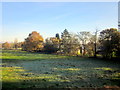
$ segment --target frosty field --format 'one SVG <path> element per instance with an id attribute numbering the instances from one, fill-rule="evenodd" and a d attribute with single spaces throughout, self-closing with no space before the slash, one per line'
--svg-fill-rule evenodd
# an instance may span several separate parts
<path id="1" fill-rule="evenodd" d="M 99 59 L 85 58 L 79 57 L 65 56 L 46 54 L 32 53 L 24 52 L 26 51 L 12 50 L 3 50 L 2 53 L 2 61 L 1 65 L 2 75 L 2 84 L 3 88 L 89 88 L 94 87 L 101 88 L 105 86 L 120 86 L 119 81 L 120 83 L 120 62 L 116 61 L 112 61 Z"/>

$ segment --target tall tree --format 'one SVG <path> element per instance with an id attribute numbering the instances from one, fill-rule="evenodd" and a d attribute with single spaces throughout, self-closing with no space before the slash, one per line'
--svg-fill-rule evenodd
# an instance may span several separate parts
<path id="1" fill-rule="evenodd" d="M 77 36 L 76 38 L 76 34 L 72 33 L 70 33 L 70 42 L 68 46 L 70 50 L 70 54 L 73 55 L 78 55 L 78 51 L 80 51 L 80 46 L 79 41 Z"/>
<path id="2" fill-rule="evenodd" d="M 69 46 L 70 40 L 70 35 L 67 29 L 65 29 L 61 35 L 61 40 L 62 38 L 61 42 L 61 46 L 59 47 L 61 47 L 61 51 L 65 53 L 66 54 L 70 52 Z"/>
<path id="3" fill-rule="evenodd" d="M 95 33 L 94 40 L 94 57 L 96 57 L 97 51 L 97 36 L 98 32 L 97 28 Z"/>
<path id="4" fill-rule="evenodd" d="M 22 49 L 28 51 L 38 51 L 42 50 L 44 46 L 43 45 L 43 38 L 40 34 L 35 31 L 33 31 L 33 32 L 29 34 L 29 35 L 25 40 L 22 46 Z"/>
<path id="5" fill-rule="evenodd" d="M 111 29 L 106 29 L 101 32 L 100 33 L 100 41 L 99 39 L 100 42 L 103 54 L 104 57 L 108 58 L 112 58 L 114 55 L 113 56 L 114 52 L 116 56 L 119 56 L 120 55 L 119 51 L 120 53 L 120 32 L 116 31 L 118 30 L 114 28 L 109 28 Z"/>
<path id="6" fill-rule="evenodd" d="M 2 44 L 2 48 L 6 49 L 10 49 L 11 47 L 10 43 L 6 42 Z"/>
<path id="7" fill-rule="evenodd" d="M 78 35 L 77 35 L 80 40 L 82 43 L 83 50 L 82 54 L 85 55 L 86 53 L 86 45 L 90 40 L 91 36 L 90 32 L 82 31 L 84 32 L 78 32 Z"/>
<path id="8" fill-rule="evenodd" d="M 17 49 L 18 47 L 18 42 L 17 37 L 16 39 L 15 37 L 14 44 L 13 48 Z"/>
<path id="9" fill-rule="evenodd" d="M 58 39 L 60 39 L 59 33 L 57 33 L 55 37 Z"/>
<path id="10" fill-rule="evenodd" d="M 78 43 L 79 45 L 78 40 L 76 37 L 76 35 L 69 33 L 67 29 L 65 29 L 62 34 L 61 37 L 61 51 L 65 54 L 73 54 L 71 55 L 76 54 L 77 54 L 77 51 L 79 47 Z"/>

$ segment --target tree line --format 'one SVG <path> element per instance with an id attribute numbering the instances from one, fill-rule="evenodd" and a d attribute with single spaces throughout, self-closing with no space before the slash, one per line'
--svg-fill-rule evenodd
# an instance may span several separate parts
<path id="1" fill-rule="evenodd" d="M 98 36 L 98 31 L 96 30 L 95 34 L 93 34 L 90 32 L 84 31 L 76 33 L 78 34 L 72 33 L 71 33 L 66 29 L 61 33 L 61 37 L 57 32 L 56 35 L 52 37 L 50 37 L 44 40 L 43 38 L 38 32 L 34 31 L 28 35 L 28 37 L 23 41 L 25 42 L 17 42 L 17 40 L 13 43 L 11 44 L 7 42 L 3 43 L 2 44 L 2 48 L 5 49 L 15 49 L 22 48 L 20 49 L 25 51 L 32 52 L 37 52 L 52 53 L 64 55 L 69 55 L 86 56 L 90 57 L 92 56 L 96 57 L 97 56 L 101 56 L 105 58 L 116 58 L 114 57 L 120 58 L 120 33 L 117 29 L 113 28 L 109 28 L 111 29 L 106 29 L 101 31 Z"/>

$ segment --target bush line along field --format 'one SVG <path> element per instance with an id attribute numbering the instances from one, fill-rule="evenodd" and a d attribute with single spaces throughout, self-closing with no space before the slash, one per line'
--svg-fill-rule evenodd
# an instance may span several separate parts
<path id="1" fill-rule="evenodd" d="M 112 61 L 102 60 L 87 58 L 76 57 L 68 56 L 62 56 L 58 55 L 46 54 L 33 53 L 17 50 L 3 50 L 2 53 L 2 62 L 4 63 L 1 63 L 2 77 L 2 82 L 3 88 L 78 88 L 85 87 L 89 88 L 94 87 L 101 88 L 107 86 L 120 86 L 119 81 L 120 83 L 120 63 L 116 61 Z"/>

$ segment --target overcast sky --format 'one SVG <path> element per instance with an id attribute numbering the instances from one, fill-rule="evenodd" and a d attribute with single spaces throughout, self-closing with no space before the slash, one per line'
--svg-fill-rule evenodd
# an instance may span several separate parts
<path id="1" fill-rule="evenodd" d="M 108 28 L 118 28 L 118 3 L 116 2 L 75 2 L 77 3 L 69 2 L 43 2 L 8 2 L 2 4 L 2 18 L 3 30 L 2 34 L 3 38 L 1 41 L 14 41 L 15 37 L 16 39 L 17 37 L 18 41 L 24 41 L 24 40 L 28 35 L 30 33 L 33 31 L 36 31 L 40 33 L 43 37 L 43 38 L 52 37 L 57 33 L 61 34 L 65 28 L 68 29 L 69 32 L 73 32 L 76 33 L 82 31 L 87 31 L 94 32 L 97 27 L 100 31 L 101 30 Z"/>

